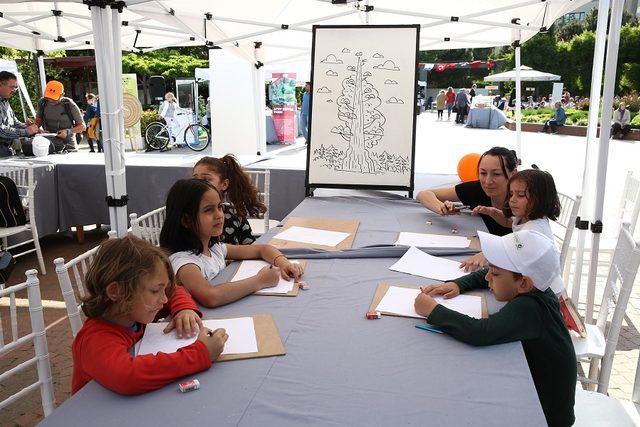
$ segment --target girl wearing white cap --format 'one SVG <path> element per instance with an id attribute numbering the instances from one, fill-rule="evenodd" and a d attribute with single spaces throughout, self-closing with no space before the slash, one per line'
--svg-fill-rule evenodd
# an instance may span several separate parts
<path id="1" fill-rule="evenodd" d="M 521 341 L 538 396 L 548 424 L 552 426 L 571 426 L 575 419 L 573 410 L 577 369 L 574 349 L 560 310 L 559 302 L 553 290 L 562 287 L 559 258 L 553 243 L 550 239 L 537 231 L 523 230 L 501 237 L 479 232 L 481 246 L 490 265 L 488 271 L 481 270 L 440 285 L 431 285 L 424 288 L 415 301 L 415 311 L 425 317 L 428 323 L 459 340 L 472 345 L 482 346 Z M 485 319 L 476 319 L 451 310 L 436 302 L 431 296 L 441 295 L 445 298 L 452 298 L 463 292 L 487 287 L 496 300 L 508 302 L 501 310 Z"/>

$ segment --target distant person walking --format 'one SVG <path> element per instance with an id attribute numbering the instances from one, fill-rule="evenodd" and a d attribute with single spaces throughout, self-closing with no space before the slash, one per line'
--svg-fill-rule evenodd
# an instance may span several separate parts
<path id="1" fill-rule="evenodd" d="M 621 139 L 625 137 L 629 133 L 631 129 L 630 123 L 631 119 L 629 110 L 627 110 L 626 105 L 621 102 L 616 110 L 614 110 L 613 117 L 613 122 L 611 130 L 611 137 L 614 138 L 619 134 Z"/>
<path id="2" fill-rule="evenodd" d="M 457 94 L 455 99 L 455 103 L 457 111 L 456 119 L 456 123 L 463 124 L 469 103 L 469 100 L 466 89 L 461 88 Z"/>
<path id="3" fill-rule="evenodd" d="M 301 122 L 302 132 L 305 139 L 305 143 L 308 143 L 309 135 L 309 131 L 308 127 L 309 123 L 310 101 L 311 82 L 306 82 L 303 94 L 302 93 L 301 112 Z"/>
<path id="4" fill-rule="evenodd" d="M 448 120 L 450 120 L 451 113 L 454 105 L 455 103 L 455 93 L 452 87 L 450 85 L 447 90 L 446 94 L 447 100 L 447 105 L 446 103 L 448 114 Z"/>
<path id="5" fill-rule="evenodd" d="M 552 134 L 557 134 L 557 127 L 564 126 L 566 119 L 566 114 L 561 102 L 557 101 L 555 104 L 556 111 L 554 116 L 552 120 L 547 121 L 544 125 L 542 132 L 547 133 L 548 128 L 551 128 Z"/>
<path id="6" fill-rule="evenodd" d="M 443 117 L 443 112 L 445 107 L 447 103 L 447 96 L 444 90 L 440 90 L 439 94 L 436 97 L 436 98 L 437 119 L 442 121 Z"/>
<path id="7" fill-rule="evenodd" d="M 477 85 L 475 84 L 473 84 L 470 91 L 470 101 L 472 104 L 473 100 L 473 99 L 476 95 L 476 91 Z"/>

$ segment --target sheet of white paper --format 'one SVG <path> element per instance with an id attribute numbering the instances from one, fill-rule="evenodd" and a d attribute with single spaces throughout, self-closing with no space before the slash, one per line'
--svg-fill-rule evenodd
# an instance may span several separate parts
<path id="1" fill-rule="evenodd" d="M 276 239 L 300 242 L 333 247 L 339 244 L 350 235 L 350 233 L 331 231 L 297 226 L 293 226 L 285 230 L 275 236 Z"/>
<path id="2" fill-rule="evenodd" d="M 242 280 L 256 275 L 261 269 L 270 265 L 266 262 L 262 260 L 243 260 L 232 280 L 233 281 Z M 285 294 L 291 291 L 294 285 L 294 279 L 287 281 L 281 277 L 276 287 L 266 288 L 256 292 L 257 293 L 274 293 Z M 294 262 L 298 261 L 291 261 Z"/>
<path id="3" fill-rule="evenodd" d="M 388 269 L 392 270 L 442 281 L 454 279 L 466 274 L 463 269 L 459 268 L 460 262 L 433 256 L 425 253 L 414 247 L 410 247 L 403 257 Z"/>
<path id="4" fill-rule="evenodd" d="M 213 319 L 203 320 L 204 325 L 212 331 L 219 328 L 224 328 L 229 337 L 226 343 L 222 354 L 236 354 L 253 353 L 258 352 L 258 349 L 254 325 L 253 318 L 249 317 L 229 319 Z M 147 325 L 137 355 L 164 353 L 172 353 L 183 347 L 195 342 L 197 336 L 189 338 L 178 338 L 175 329 L 167 334 L 163 333 L 163 330 L 167 325 L 166 321 L 161 323 L 151 323 Z"/>
<path id="5" fill-rule="evenodd" d="M 454 248 L 468 248 L 470 243 L 467 237 L 461 236 L 456 236 L 440 235 L 423 233 L 401 232 L 395 244 L 396 245 L 423 247 Z"/>
<path id="6" fill-rule="evenodd" d="M 385 295 L 376 308 L 377 311 L 386 312 L 409 317 L 422 318 L 414 309 L 414 302 L 421 289 L 413 289 L 394 286 L 390 286 Z M 439 296 L 434 298 L 438 303 L 450 309 L 478 319 L 482 318 L 481 301 L 481 297 L 477 296 L 464 295 L 460 295 L 451 299 L 445 299 Z"/>

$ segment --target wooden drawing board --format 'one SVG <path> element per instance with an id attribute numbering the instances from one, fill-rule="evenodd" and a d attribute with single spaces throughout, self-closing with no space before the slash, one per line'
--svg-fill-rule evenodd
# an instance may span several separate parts
<path id="1" fill-rule="evenodd" d="M 285 355 L 286 353 L 277 328 L 271 315 L 267 314 L 249 316 L 253 318 L 257 344 L 258 348 L 258 352 L 254 353 L 234 354 L 228 354 L 220 356 L 216 361 L 225 361 L 247 359 Z"/>
<path id="2" fill-rule="evenodd" d="M 352 247 L 355 236 L 359 226 L 359 221 L 355 220 L 342 220 L 327 218 L 299 217 L 291 217 L 287 219 L 280 232 L 290 227 L 295 226 L 340 232 L 351 233 L 348 237 L 336 246 L 331 246 L 317 245 L 308 243 L 283 240 L 278 239 L 276 234 L 269 243 L 279 248 L 313 248 L 322 249 L 330 251 L 334 251 L 348 249 Z"/>
<path id="3" fill-rule="evenodd" d="M 369 308 L 369 311 L 375 311 L 377 307 L 386 293 L 390 286 L 394 286 L 412 289 L 419 289 L 421 286 L 409 285 L 404 285 L 380 283 L 376 289 L 372 302 Z M 488 312 L 487 308 L 486 297 L 483 292 L 477 291 L 473 291 L 464 293 L 464 295 L 477 296 L 481 297 L 481 301 L 482 318 L 488 318 Z M 385 312 L 380 312 L 385 315 L 403 317 L 408 317 L 393 313 Z"/>

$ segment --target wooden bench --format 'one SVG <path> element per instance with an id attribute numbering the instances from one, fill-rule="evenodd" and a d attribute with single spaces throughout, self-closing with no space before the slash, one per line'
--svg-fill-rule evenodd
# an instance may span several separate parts
<path id="1" fill-rule="evenodd" d="M 559 126 L 557 129 L 558 134 L 574 136 L 586 136 L 587 130 L 587 126 L 580 126 L 566 125 L 564 126 Z M 540 132 L 543 128 L 543 124 L 533 123 L 522 123 L 522 132 Z M 640 141 L 640 129 L 632 129 L 623 139 L 625 140 Z M 509 129 L 515 131 L 515 122 L 509 122 L 504 126 Z M 599 137 L 599 127 L 597 134 Z"/>

